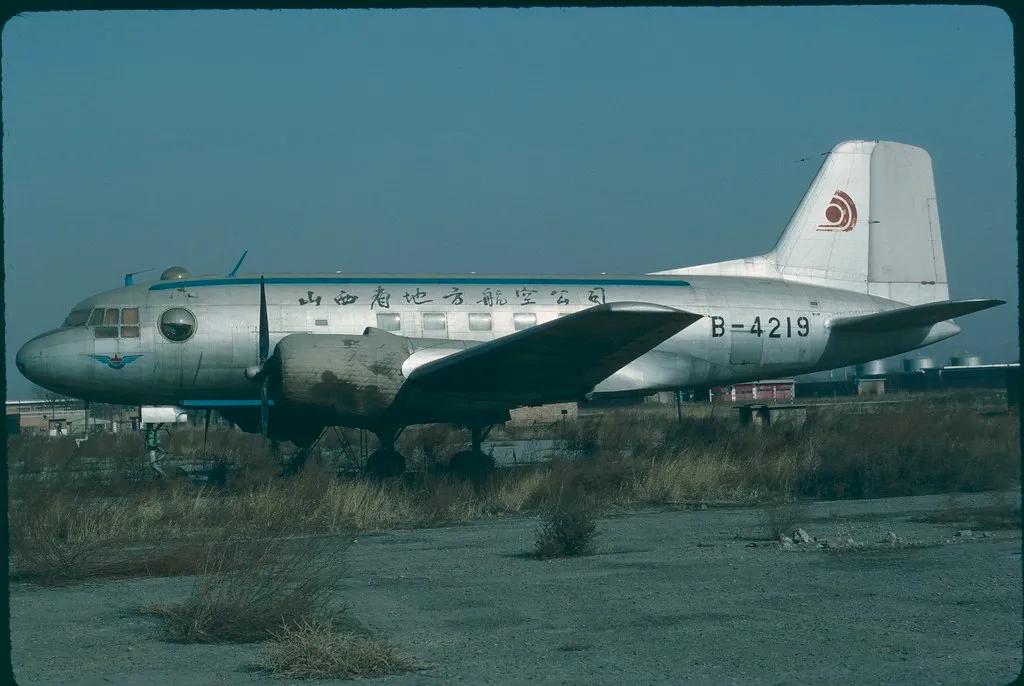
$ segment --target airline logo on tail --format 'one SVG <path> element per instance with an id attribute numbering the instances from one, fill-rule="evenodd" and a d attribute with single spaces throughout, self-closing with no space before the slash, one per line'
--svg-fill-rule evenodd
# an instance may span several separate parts
<path id="1" fill-rule="evenodd" d="M 836 190 L 824 213 L 827 223 L 818 225 L 817 231 L 851 231 L 856 224 L 857 218 L 856 206 L 852 198 L 845 192 L 841 190 Z"/>

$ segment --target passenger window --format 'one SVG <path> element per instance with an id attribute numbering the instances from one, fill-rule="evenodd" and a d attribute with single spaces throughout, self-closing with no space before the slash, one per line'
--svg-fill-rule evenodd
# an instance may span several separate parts
<path id="1" fill-rule="evenodd" d="M 120 333 L 121 337 L 126 338 L 138 338 L 140 334 L 139 333 L 139 326 L 121 326 Z"/>
<path id="2" fill-rule="evenodd" d="M 95 333 L 95 338 L 100 339 L 104 339 L 117 338 L 118 334 L 118 327 L 114 326 L 99 326 L 94 329 Z"/>
<path id="3" fill-rule="evenodd" d="M 329 323 L 327 319 L 316 319 L 315 322 L 315 326 L 328 326 Z"/>
<path id="4" fill-rule="evenodd" d="M 492 328 L 492 319 L 490 313 L 469 313 L 468 317 L 469 331 L 490 331 Z"/>
<path id="5" fill-rule="evenodd" d="M 116 308 L 108 308 L 104 310 L 103 324 L 106 326 L 116 326 L 119 322 L 119 310 Z"/>
<path id="6" fill-rule="evenodd" d="M 88 321 L 88 326 L 97 326 L 103 324 L 103 314 L 104 310 L 101 308 L 93 309 Z"/>
<path id="7" fill-rule="evenodd" d="M 401 317 L 399 313 L 377 313 L 377 327 L 383 330 L 392 332 L 401 330 Z"/>
<path id="8" fill-rule="evenodd" d="M 138 308 L 121 308 L 121 325 L 132 325 L 137 326 L 139 322 L 138 315 Z"/>
<path id="9" fill-rule="evenodd" d="M 515 330 L 522 330 L 536 325 L 536 314 L 532 313 L 514 313 L 513 320 Z"/>
<path id="10" fill-rule="evenodd" d="M 443 313 L 423 313 L 422 317 L 423 329 L 433 331 L 441 331 L 446 330 L 446 315 Z"/>

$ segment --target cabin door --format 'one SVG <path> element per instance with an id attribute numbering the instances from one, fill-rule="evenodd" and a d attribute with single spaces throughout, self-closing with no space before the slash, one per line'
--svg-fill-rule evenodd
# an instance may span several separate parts
<path id="1" fill-rule="evenodd" d="M 731 365 L 758 365 L 762 363 L 764 341 L 762 328 L 763 326 L 758 315 L 752 311 L 737 311 L 731 322 L 728 334 L 730 338 L 730 357 L 729 361 Z"/>

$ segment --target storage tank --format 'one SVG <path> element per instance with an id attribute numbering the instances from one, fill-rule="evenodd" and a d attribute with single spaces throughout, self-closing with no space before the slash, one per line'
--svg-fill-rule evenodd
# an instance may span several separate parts
<path id="1" fill-rule="evenodd" d="M 965 367 L 969 367 L 980 366 L 982 363 L 982 356 L 976 355 L 963 354 L 965 355 L 953 356 L 950 359 L 950 366 Z"/>
<path id="2" fill-rule="evenodd" d="M 915 358 L 904 358 L 903 363 L 903 368 L 906 373 L 910 373 L 923 372 L 927 370 L 935 369 L 937 366 L 933 358 L 929 357 L 919 357 Z"/>
<path id="3" fill-rule="evenodd" d="M 888 366 L 885 360 L 876 360 L 865 363 L 856 366 L 856 377 L 861 378 L 884 376 L 888 373 Z"/>

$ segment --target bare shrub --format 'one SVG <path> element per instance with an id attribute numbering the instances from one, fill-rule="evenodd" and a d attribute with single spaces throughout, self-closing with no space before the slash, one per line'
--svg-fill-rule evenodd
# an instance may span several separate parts
<path id="1" fill-rule="evenodd" d="M 766 540 L 779 540 L 781 536 L 791 534 L 795 527 L 803 521 L 808 516 L 808 508 L 804 503 L 794 502 L 787 502 L 773 505 L 762 509 L 759 513 L 760 532 Z"/>
<path id="2" fill-rule="evenodd" d="M 285 625 L 271 634 L 271 638 L 258 658 L 258 664 L 262 669 L 280 677 L 291 678 L 345 678 L 383 676 L 415 669 L 414 663 L 396 652 L 391 646 L 371 636 L 351 631 L 340 630 L 332 623 L 316 619 Z"/>
<path id="3" fill-rule="evenodd" d="M 223 540 L 208 544 L 204 563 L 190 597 L 183 604 L 151 607 L 147 611 L 167 619 L 166 632 L 170 640 L 186 643 L 249 642 L 266 639 L 281 626 L 316 619 L 328 622 L 335 620 L 330 611 L 331 597 L 340 574 L 339 563 L 348 543 L 332 539 L 245 538 L 240 536 L 229 536 Z"/>
<path id="4" fill-rule="evenodd" d="M 546 507 L 543 520 L 536 532 L 534 555 L 540 559 L 588 555 L 594 553 L 597 530 L 595 503 L 580 486 L 569 486 L 561 489 L 556 497 Z"/>

